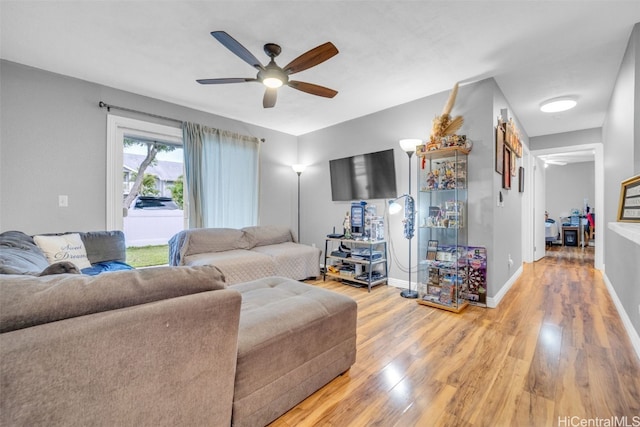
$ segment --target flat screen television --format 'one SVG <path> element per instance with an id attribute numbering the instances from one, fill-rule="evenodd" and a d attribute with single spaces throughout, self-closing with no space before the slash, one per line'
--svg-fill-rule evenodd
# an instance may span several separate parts
<path id="1" fill-rule="evenodd" d="M 380 199 L 397 198 L 397 192 L 395 174 L 394 149 L 381 151 L 332 160 L 330 160 L 330 171 L 332 198 L 333 201 L 346 201 Z"/>

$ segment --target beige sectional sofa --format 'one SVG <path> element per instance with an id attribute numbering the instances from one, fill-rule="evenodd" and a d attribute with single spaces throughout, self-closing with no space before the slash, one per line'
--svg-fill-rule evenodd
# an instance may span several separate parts
<path id="1" fill-rule="evenodd" d="M 105 272 L 95 276 L 68 274 L 41 276 L 29 274 L 0 274 L 0 425 L 25 426 L 116 425 L 121 426 L 265 426 L 350 367 L 355 362 L 357 305 L 352 298 L 283 277 L 266 277 L 229 286 L 222 272 L 214 265 L 159 267 L 137 270 Z M 34 251 L 30 245 L 20 245 L 16 250 Z"/>
<path id="2" fill-rule="evenodd" d="M 190 266 L 207 265 L 216 265 L 224 274 L 229 285 L 271 276 L 287 277 L 298 281 L 319 276 L 321 249 L 294 242 L 289 228 L 278 226 L 254 226 L 241 229 L 217 228 L 206 228 L 185 230 L 178 233 L 170 239 L 170 265 L 186 265 Z"/>
<path id="3" fill-rule="evenodd" d="M 26 275 L 0 275 L 0 426 L 78 426 L 201 425 L 230 426 L 231 420 L 237 353 L 241 296 L 238 291 L 225 289 L 223 277 L 214 267 L 159 268 L 106 273 L 95 276 L 65 274 L 37 277 Z"/>

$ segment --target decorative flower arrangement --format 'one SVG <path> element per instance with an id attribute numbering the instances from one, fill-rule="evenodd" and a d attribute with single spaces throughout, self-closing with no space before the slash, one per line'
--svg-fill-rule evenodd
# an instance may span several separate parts
<path id="1" fill-rule="evenodd" d="M 464 121 L 462 116 L 451 117 L 451 112 L 455 103 L 458 90 L 458 83 L 456 83 L 451 92 L 441 115 L 434 118 L 429 142 L 426 147 L 427 151 L 436 150 L 442 148 L 456 146 L 465 146 L 467 143 L 465 135 L 456 135 L 456 133 L 462 126 Z"/>

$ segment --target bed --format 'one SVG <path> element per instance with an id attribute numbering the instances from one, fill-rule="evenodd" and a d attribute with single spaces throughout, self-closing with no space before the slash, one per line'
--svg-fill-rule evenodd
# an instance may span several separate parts
<path id="1" fill-rule="evenodd" d="M 557 241 L 560 241 L 560 231 L 558 225 L 555 220 L 551 219 L 547 219 L 545 222 L 545 240 L 546 244 L 550 245 Z"/>

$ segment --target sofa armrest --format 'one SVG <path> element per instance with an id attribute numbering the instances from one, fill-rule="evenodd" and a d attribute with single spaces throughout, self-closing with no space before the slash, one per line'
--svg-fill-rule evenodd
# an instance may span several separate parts
<path id="1" fill-rule="evenodd" d="M 237 350 L 237 339 L 241 298 L 237 291 L 224 289 L 179 297 L 59 321 L 0 334 L 0 382 L 3 396 L 0 402 L 0 425 L 210 425 L 230 426 Z"/>

